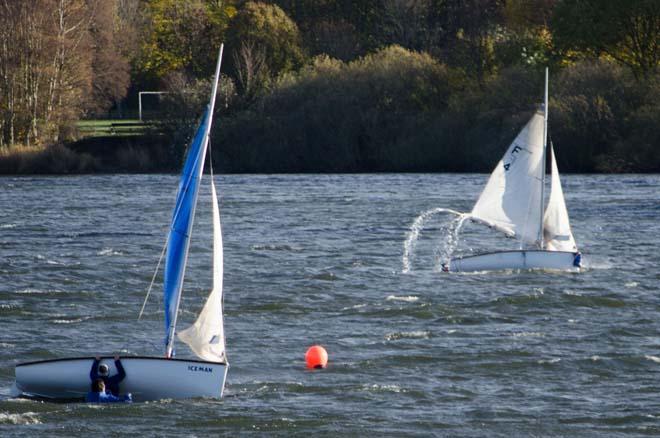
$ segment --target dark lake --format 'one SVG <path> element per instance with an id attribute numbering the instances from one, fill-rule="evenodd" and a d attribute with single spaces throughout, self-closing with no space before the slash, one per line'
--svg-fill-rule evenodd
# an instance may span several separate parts
<path id="1" fill-rule="evenodd" d="M 629 436 L 660 435 L 660 175 L 565 175 L 562 180 L 572 227 L 586 267 L 582 273 L 514 272 L 464 275 L 440 273 L 450 215 L 430 216 L 406 257 L 404 246 L 416 217 L 438 206 L 469 212 L 488 175 L 444 174 L 386 174 L 378 175 L 217 175 L 225 249 L 225 317 L 229 371 L 223 400 L 194 399 L 109 406 L 49 403 L 9 398 L 15 363 L 51 358 L 103 354 L 162 355 L 164 334 L 161 283 L 156 284 L 142 321 L 136 320 L 164 243 L 178 181 L 175 175 L 131 175 L 0 178 L 0 436 L 237 436 L 249 434 L 269 436 Z M 205 185 L 201 193 L 179 319 L 183 328 L 193 321 L 211 287 L 209 187 Z M 512 242 L 471 223 L 460 234 L 459 249 L 511 249 Z M 304 365 L 304 351 L 315 342 L 326 346 L 330 359 L 327 370 L 309 372 Z M 190 351 L 179 343 L 178 357 L 191 357 Z"/>

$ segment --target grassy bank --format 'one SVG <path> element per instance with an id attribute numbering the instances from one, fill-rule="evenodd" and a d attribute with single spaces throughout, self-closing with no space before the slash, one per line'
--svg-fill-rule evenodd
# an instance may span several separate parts
<path id="1" fill-rule="evenodd" d="M 76 127 L 81 137 L 98 136 L 104 137 L 117 135 L 122 137 L 131 136 L 141 136 L 146 134 L 150 127 L 150 125 L 137 119 L 109 119 L 107 120 L 82 120 L 76 123 Z"/>

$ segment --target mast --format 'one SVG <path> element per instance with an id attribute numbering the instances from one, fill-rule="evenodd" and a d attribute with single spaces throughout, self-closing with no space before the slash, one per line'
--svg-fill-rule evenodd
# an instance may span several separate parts
<path id="1" fill-rule="evenodd" d="M 548 119 L 548 91 L 549 71 L 547 66 L 545 69 L 544 103 L 544 116 L 543 139 L 543 151 L 541 163 L 542 170 L 541 177 L 540 216 L 540 232 L 539 237 L 540 249 L 544 249 L 543 227 L 544 221 L 544 193 L 546 170 L 547 141 Z"/>
<path id="2" fill-rule="evenodd" d="M 194 190 L 194 199 L 192 203 L 192 208 L 190 212 L 191 218 L 188 226 L 185 244 L 183 250 L 183 266 L 176 287 L 176 302 L 167 332 L 166 339 L 166 357 L 170 359 L 173 355 L 173 349 L 178 311 L 180 304 L 184 273 L 188 255 L 189 237 L 191 233 L 195 207 L 198 185 Z M 214 81 L 210 100 L 205 117 L 201 123 L 206 123 L 203 137 L 201 142 L 203 151 L 198 158 L 202 161 L 199 165 L 195 164 L 199 173 L 195 176 L 192 172 L 189 179 L 200 178 L 203 171 L 203 164 L 208 144 L 208 139 L 211 128 L 216 95 L 220 74 L 220 70 L 224 45 L 221 44 L 218 60 L 216 67 Z M 185 163 L 184 169 L 188 167 L 188 162 Z M 183 196 L 180 192 L 176 197 Z M 174 221 L 179 212 L 175 212 L 175 217 Z M 189 157 L 188 161 L 192 158 Z"/>
<path id="3" fill-rule="evenodd" d="M 218 59 L 215 72 L 215 76 L 213 85 L 212 89 L 211 98 L 209 104 L 209 116 L 210 120 L 207 126 L 206 135 L 206 141 L 208 144 L 208 137 L 209 137 L 215 104 L 217 89 L 220 76 L 220 71 L 222 59 L 223 54 L 224 44 L 221 44 L 219 51 Z M 546 84 L 546 91 L 547 89 L 547 82 Z"/>

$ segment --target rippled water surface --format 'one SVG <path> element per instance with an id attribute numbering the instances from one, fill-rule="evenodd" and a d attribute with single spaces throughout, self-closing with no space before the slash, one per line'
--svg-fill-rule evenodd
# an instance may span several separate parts
<path id="1" fill-rule="evenodd" d="M 101 353 L 162 354 L 163 331 L 160 286 L 156 287 L 142 322 L 136 319 L 163 245 L 177 184 L 174 175 L 0 178 L 0 436 L 171 435 L 210 436 L 217 435 L 434 436 L 611 436 L 660 434 L 660 254 L 660 176 L 564 176 L 564 189 L 575 236 L 588 268 L 580 274 L 540 273 L 442 274 L 437 267 L 451 245 L 457 252 L 516 247 L 514 242 L 467 223 L 456 242 L 446 239 L 453 217 L 443 213 L 429 214 L 421 228 L 410 230 L 417 217 L 437 207 L 469 211 L 486 179 L 487 175 L 430 174 L 424 175 L 346 175 L 218 176 L 225 247 L 225 308 L 230 367 L 225 399 L 166 401 L 118 406 L 43 403 L 9 398 L 16 362 Z M 202 189 L 180 319 L 188 324 L 201 307 L 210 284 L 210 234 L 209 189 Z M 304 351 L 310 344 L 323 343 L 330 355 L 329 369 L 311 372 L 304 369 Z M 413 245 L 404 246 L 412 231 L 419 233 Z M 179 357 L 191 355 L 185 347 L 178 346 Z"/>

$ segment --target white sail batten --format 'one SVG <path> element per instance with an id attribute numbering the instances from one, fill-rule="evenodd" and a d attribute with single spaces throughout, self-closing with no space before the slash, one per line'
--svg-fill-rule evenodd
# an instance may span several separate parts
<path id="1" fill-rule="evenodd" d="M 537 206 L 541 204 L 544 121 L 544 114 L 537 111 L 511 144 L 503 157 L 498 163 L 470 214 L 474 219 L 479 220 L 508 235 L 517 237 L 524 243 L 530 245 L 537 244 L 541 231 L 542 213 Z"/>
<path id="2" fill-rule="evenodd" d="M 223 299 L 223 248 L 221 228 L 215 183 L 211 180 L 213 227 L 213 288 L 203 308 L 194 324 L 185 330 L 178 332 L 179 339 L 187 344 L 198 357 L 204 360 L 219 362 L 225 361 L 225 344 L 222 303 Z"/>
<path id="3" fill-rule="evenodd" d="M 544 217 L 544 237 L 546 249 L 552 251 L 564 251 L 577 252 L 577 247 L 570 226 L 569 219 L 557 166 L 554 150 L 551 145 L 551 190 L 547 208 Z"/>

